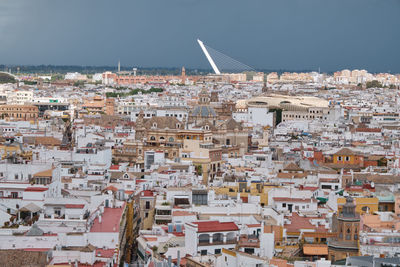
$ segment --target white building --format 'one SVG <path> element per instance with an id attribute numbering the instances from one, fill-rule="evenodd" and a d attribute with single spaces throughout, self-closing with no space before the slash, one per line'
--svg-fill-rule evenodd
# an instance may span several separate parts
<path id="1" fill-rule="evenodd" d="M 186 223 L 185 226 L 186 231 L 185 234 L 185 241 L 187 252 L 188 253 L 193 256 L 200 255 L 206 255 L 221 254 L 222 248 L 229 249 L 234 249 L 238 241 L 239 237 L 239 229 L 237 225 L 233 222 L 205 221 L 196 221 L 198 222 Z"/>

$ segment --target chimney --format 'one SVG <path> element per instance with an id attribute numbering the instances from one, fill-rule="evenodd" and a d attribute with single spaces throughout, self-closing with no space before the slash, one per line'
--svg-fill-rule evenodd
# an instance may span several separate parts
<path id="1" fill-rule="evenodd" d="M 177 266 L 180 267 L 180 263 L 181 259 L 180 254 L 180 250 L 178 250 L 177 253 Z"/>
<path id="2" fill-rule="evenodd" d="M 172 260 L 171 256 L 168 256 L 168 267 L 171 267 L 172 265 Z"/>

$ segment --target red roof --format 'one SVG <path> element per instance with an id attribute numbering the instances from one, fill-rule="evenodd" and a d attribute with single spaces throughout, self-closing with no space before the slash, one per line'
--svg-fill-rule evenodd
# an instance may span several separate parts
<path id="1" fill-rule="evenodd" d="M 53 248 L 25 248 L 22 250 L 27 251 L 37 251 L 42 252 L 51 250 Z"/>
<path id="2" fill-rule="evenodd" d="M 112 258 L 114 254 L 115 250 L 116 249 L 96 249 L 96 257 L 108 258 Z M 101 256 L 98 256 L 99 255 Z"/>
<path id="3" fill-rule="evenodd" d="M 120 166 L 118 165 L 111 165 L 110 170 L 119 170 Z"/>
<path id="4" fill-rule="evenodd" d="M 194 225 L 195 223 L 198 227 L 198 232 L 212 232 L 231 231 L 238 231 L 239 229 L 237 225 L 233 222 L 228 222 L 210 221 L 201 221 L 197 222 L 193 222 Z"/>
<path id="5" fill-rule="evenodd" d="M 84 208 L 84 204 L 67 204 L 66 203 L 65 208 L 74 209 L 82 209 Z"/>
<path id="6" fill-rule="evenodd" d="M 150 197 L 154 196 L 153 192 L 149 190 L 145 190 L 141 192 L 140 196 L 146 197 Z"/>
<path id="7" fill-rule="evenodd" d="M 118 189 L 114 186 L 111 185 L 107 187 L 106 186 L 105 190 L 110 190 L 114 192 L 118 191 Z"/>
<path id="8" fill-rule="evenodd" d="M 48 188 L 40 187 L 29 187 L 24 190 L 26 192 L 43 192 L 48 190 Z"/>
<path id="9" fill-rule="evenodd" d="M 247 224 L 247 227 L 252 228 L 256 228 L 261 227 L 261 224 Z"/>
<path id="10" fill-rule="evenodd" d="M 291 224 L 285 224 L 284 228 L 286 228 L 288 232 L 299 232 L 301 228 L 302 229 L 315 229 L 316 232 L 327 232 L 327 230 L 321 225 L 318 226 L 311 224 L 310 220 L 313 219 L 324 219 L 325 217 L 326 216 L 318 217 L 303 217 L 298 214 L 299 213 L 293 212 L 292 215 L 291 220 Z"/>
<path id="11" fill-rule="evenodd" d="M 102 215 L 102 221 L 100 224 L 98 216 L 94 221 L 93 225 L 90 230 L 90 232 L 115 232 L 113 233 L 119 232 L 120 225 L 120 221 L 124 210 L 124 207 L 119 208 L 104 208 L 104 212 Z"/>
<path id="12" fill-rule="evenodd" d="M 187 211 L 174 210 L 172 213 L 173 216 L 190 216 L 195 215 L 195 213 Z"/>

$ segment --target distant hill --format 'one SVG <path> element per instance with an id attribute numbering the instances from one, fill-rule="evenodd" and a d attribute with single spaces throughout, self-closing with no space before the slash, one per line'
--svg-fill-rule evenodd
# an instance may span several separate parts
<path id="1" fill-rule="evenodd" d="M 117 72 L 117 66 L 88 66 L 66 65 L 0 65 L 0 70 L 6 70 L 11 69 L 14 74 L 17 72 L 17 68 L 19 68 L 19 73 L 24 74 L 56 74 L 54 73 L 64 74 L 70 72 L 78 72 L 84 74 L 90 74 L 101 73 L 107 71 Z M 137 67 L 137 75 L 181 75 L 181 67 Z M 204 69 L 186 68 L 186 75 L 206 75 L 210 73 L 213 73 L 212 69 Z M 312 70 L 300 70 L 278 69 L 259 69 L 255 71 L 265 72 L 264 73 L 276 72 L 281 75 L 284 72 L 309 72 Z M 121 71 L 131 71 L 135 66 L 121 66 Z"/>
<path id="2" fill-rule="evenodd" d="M 4 70 L 11 69 L 13 73 L 16 73 L 18 67 L 19 69 L 19 73 L 30 74 L 53 74 L 57 73 L 64 74 L 70 72 L 78 72 L 84 74 L 90 74 L 101 73 L 107 71 L 117 72 L 117 66 L 84 66 L 64 65 L 35 65 L 37 66 L 29 65 L 11 65 L 0 65 L 0 70 Z M 161 67 L 157 67 L 147 68 L 137 67 L 137 75 L 181 75 L 181 67 L 173 67 L 169 68 Z M 186 69 L 186 75 L 205 75 L 213 71 L 210 69 Z M 121 71 L 132 71 L 133 67 L 127 66 L 121 66 Z"/>

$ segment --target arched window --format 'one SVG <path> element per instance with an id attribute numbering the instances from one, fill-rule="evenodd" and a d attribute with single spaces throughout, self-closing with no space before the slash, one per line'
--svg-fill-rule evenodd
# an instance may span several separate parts
<path id="1" fill-rule="evenodd" d="M 209 235 L 210 234 L 200 234 L 198 238 L 199 239 L 199 243 L 209 243 L 210 238 Z"/>
<path id="2" fill-rule="evenodd" d="M 155 141 L 157 139 L 153 136 L 151 136 L 150 139 L 151 141 Z"/>
<path id="3" fill-rule="evenodd" d="M 174 138 L 172 137 L 170 137 L 169 140 L 169 142 L 174 142 Z"/>

